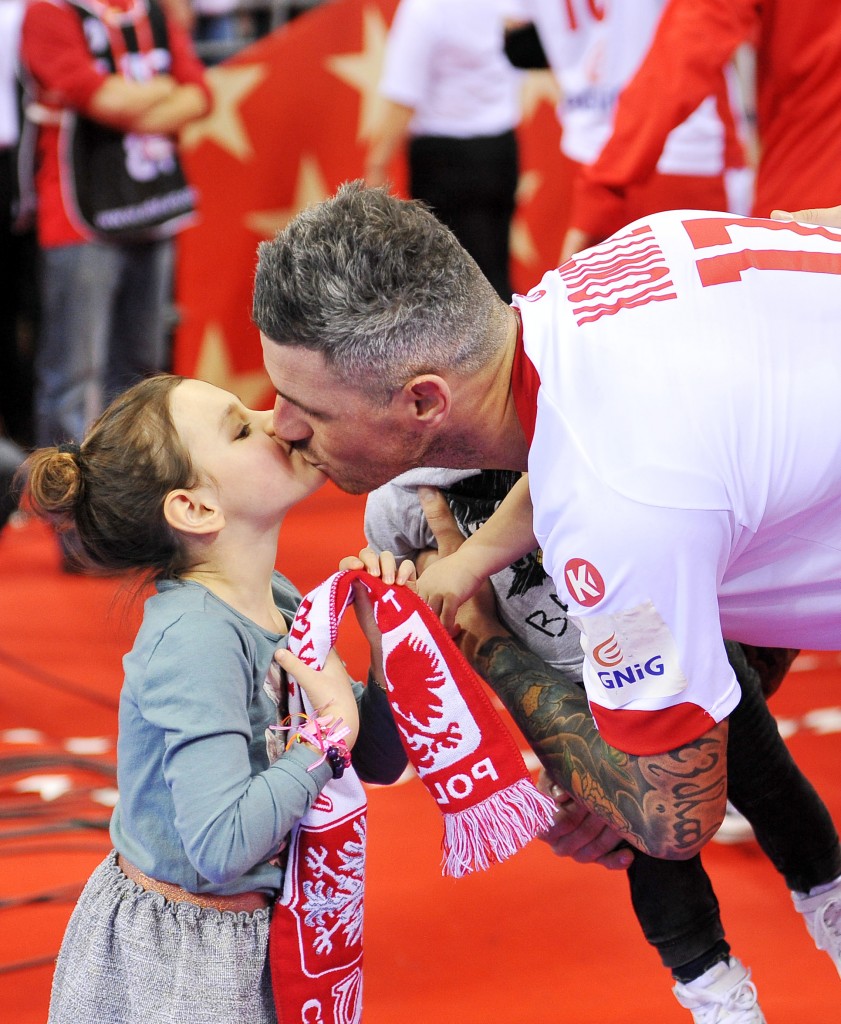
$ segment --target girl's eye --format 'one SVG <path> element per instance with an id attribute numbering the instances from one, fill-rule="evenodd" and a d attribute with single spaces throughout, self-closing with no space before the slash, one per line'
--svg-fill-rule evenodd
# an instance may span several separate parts
<path id="1" fill-rule="evenodd" d="M 245 438 L 249 436 L 251 432 L 251 423 L 245 423 L 240 430 L 237 435 L 236 439 L 240 439 Z"/>

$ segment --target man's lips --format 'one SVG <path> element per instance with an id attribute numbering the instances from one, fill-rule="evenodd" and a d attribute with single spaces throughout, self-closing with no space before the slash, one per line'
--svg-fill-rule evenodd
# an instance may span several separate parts
<path id="1" fill-rule="evenodd" d="M 305 450 L 293 448 L 293 451 L 297 453 L 302 460 L 312 467 L 324 473 L 323 464 L 317 461 L 309 454 Z"/>

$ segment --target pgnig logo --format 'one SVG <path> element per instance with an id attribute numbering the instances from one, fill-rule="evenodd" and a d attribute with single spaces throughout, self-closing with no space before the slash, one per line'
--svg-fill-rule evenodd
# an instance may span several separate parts
<path id="1" fill-rule="evenodd" d="M 622 688 L 626 685 L 631 685 L 648 677 L 656 677 L 664 675 L 665 669 L 662 656 L 658 654 L 653 656 L 645 662 L 632 664 L 622 667 L 616 668 L 611 671 L 599 671 L 598 676 L 605 689 L 613 689 Z"/>

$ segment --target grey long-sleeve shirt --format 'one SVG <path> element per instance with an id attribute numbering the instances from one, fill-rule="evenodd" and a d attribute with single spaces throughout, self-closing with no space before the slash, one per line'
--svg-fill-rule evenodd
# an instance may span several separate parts
<path id="1" fill-rule="evenodd" d="M 119 802 L 113 813 L 110 832 L 115 848 L 147 875 L 199 892 L 235 893 L 257 889 L 274 895 L 282 883 L 282 869 L 268 863 L 295 822 L 307 811 L 332 775 L 326 763 L 308 773 L 318 754 L 297 743 L 270 766 L 264 730 L 276 720 L 276 707 L 262 687 L 276 650 L 287 638 L 259 627 L 195 581 L 163 582 L 145 604 L 143 621 L 132 649 L 124 659 L 124 681 L 120 699 L 118 754 Z M 354 765 L 362 780 L 389 783 L 399 777 L 407 761 L 384 694 L 378 686 L 354 686 L 360 710 L 360 733 L 353 752 Z M 275 572 L 272 593 L 287 622 L 292 620 L 301 596 L 287 579 Z"/>

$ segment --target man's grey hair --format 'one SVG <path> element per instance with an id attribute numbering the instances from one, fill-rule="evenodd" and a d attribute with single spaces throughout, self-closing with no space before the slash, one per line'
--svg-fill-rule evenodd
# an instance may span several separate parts
<path id="1" fill-rule="evenodd" d="M 272 240 L 259 245 L 252 318 L 264 335 L 278 344 L 300 346 L 321 352 L 327 364 L 347 383 L 386 396 L 416 374 L 449 371 L 467 375 L 484 365 L 505 340 L 505 306 L 470 255 L 423 203 L 399 199 L 381 188 L 368 188 L 360 181 L 344 183 L 333 197 L 300 213 Z"/>

